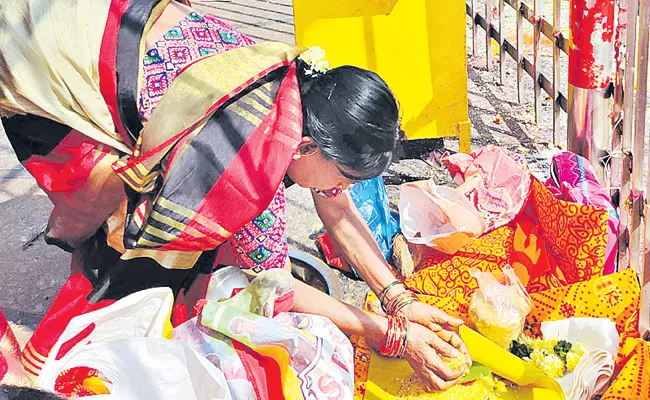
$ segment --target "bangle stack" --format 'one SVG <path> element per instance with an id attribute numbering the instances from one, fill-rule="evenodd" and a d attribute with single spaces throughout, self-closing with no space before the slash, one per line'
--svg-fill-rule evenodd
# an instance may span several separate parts
<path id="1" fill-rule="evenodd" d="M 399 314 L 402 309 L 411 304 L 419 301 L 418 297 L 412 292 L 407 290 L 392 298 L 385 304 L 384 311 L 389 315 L 395 316 Z"/>
<path id="2" fill-rule="evenodd" d="M 400 285 L 404 287 L 404 289 L 408 289 L 407 288 L 406 284 L 401 281 L 397 280 L 395 280 L 386 286 L 382 291 L 378 297 L 379 300 L 382 305 L 382 308 L 384 308 L 385 301 L 388 293 L 393 287 Z"/>
<path id="3" fill-rule="evenodd" d="M 406 349 L 407 336 L 408 332 L 408 321 L 406 317 L 402 316 L 389 316 L 388 319 L 388 330 L 387 330 L 385 343 L 380 347 L 380 354 L 389 357 L 401 357 L 404 353 Z"/>
<path id="4" fill-rule="evenodd" d="M 392 282 L 383 289 L 379 296 L 379 298 L 382 308 L 387 315 L 398 315 L 400 311 L 408 305 L 418 301 L 420 301 L 415 294 L 408 290 L 407 286 L 402 281 L 397 280 Z M 389 290 L 398 285 L 404 286 L 405 291 L 389 299 L 387 297 Z"/>

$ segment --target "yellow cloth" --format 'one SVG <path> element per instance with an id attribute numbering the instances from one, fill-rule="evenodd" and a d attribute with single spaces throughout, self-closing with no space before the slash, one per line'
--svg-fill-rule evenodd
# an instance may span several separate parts
<path id="1" fill-rule="evenodd" d="M 591 280 L 530 295 L 533 303 L 533 308 L 526 321 L 525 332 L 530 335 L 539 335 L 541 322 L 558 320 L 576 317 L 608 318 L 616 323 L 617 330 L 621 336 L 621 344 L 629 337 L 638 337 L 638 313 L 640 302 L 640 288 L 637 278 L 637 274 L 632 270 L 626 270 L 620 272 Z"/>
<path id="2" fill-rule="evenodd" d="M 637 343 L 632 351 L 626 358 L 622 369 L 617 377 L 600 400 L 633 400 L 650 399 L 650 343 L 639 339 L 628 339 L 628 342 Z"/>

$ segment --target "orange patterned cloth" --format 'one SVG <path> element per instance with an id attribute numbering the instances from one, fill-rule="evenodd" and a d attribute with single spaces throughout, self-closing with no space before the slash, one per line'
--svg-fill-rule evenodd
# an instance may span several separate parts
<path id="1" fill-rule="evenodd" d="M 601 400 L 617 400 L 650 399 L 650 343 L 639 339 L 631 339 L 637 343 L 633 350 L 626 358 L 622 369 Z"/>
<path id="2" fill-rule="evenodd" d="M 362 400 L 365 398 L 366 388 L 366 383 L 368 379 L 368 375 L 372 350 L 362 337 L 355 337 L 350 338 L 354 348 L 354 400 Z"/>
<path id="3" fill-rule="evenodd" d="M 409 287 L 428 295 L 447 297 L 449 301 L 469 296 L 476 287 L 476 281 L 468 275 L 471 268 L 487 271 L 499 270 L 507 264 L 512 265 L 520 279 L 529 292 L 536 292 L 587 280 L 602 275 L 607 236 L 607 213 L 605 209 L 558 200 L 539 180 L 532 178 L 531 195 L 524 210 L 509 224 L 487 233 L 462 248 L 452 256 L 427 248 L 426 254 L 416 273 L 406 280 Z"/>
<path id="4" fill-rule="evenodd" d="M 527 318 L 525 332 L 533 337 L 540 334 L 541 322 L 558 320 L 576 317 L 608 318 L 614 322 L 621 337 L 621 344 L 627 337 L 638 337 L 638 313 L 640 301 L 640 289 L 636 273 L 632 270 L 626 270 L 617 273 L 570 285 L 530 294 L 533 308 Z M 477 286 L 476 281 L 472 280 L 467 285 L 466 289 L 455 288 L 452 294 L 446 290 L 431 295 L 425 294 L 419 296 L 422 301 L 468 322 L 468 307 L 471 299 L 471 295 Z M 459 276 L 464 276 L 470 268 L 460 267 Z M 490 271 L 495 269 L 487 268 L 481 270 Z M 375 296 L 369 296 L 369 302 Z"/>

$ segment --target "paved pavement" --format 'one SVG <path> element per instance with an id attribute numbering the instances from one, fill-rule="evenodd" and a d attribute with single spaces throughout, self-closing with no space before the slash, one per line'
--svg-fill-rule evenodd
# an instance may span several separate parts
<path id="1" fill-rule="evenodd" d="M 39 235 L 46 223 L 52 205 L 31 177 L 18 163 L 4 134 L 0 131 L 0 277 L 0 305 L 9 319 L 27 329 L 33 329 L 41 319 L 68 274 L 69 255 L 55 247 L 47 246 Z M 524 154 L 534 165 L 533 170 L 543 176 L 545 155 L 538 152 L 545 147 L 529 138 L 530 124 L 524 121 L 527 111 L 507 101 L 513 95 L 502 92 L 493 75 L 470 69 L 470 88 L 473 149 L 489 143 L 502 145 L 514 150 L 523 149 Z M 241 0 L 221 1 L 204 0 L 193 2 L 196 7 L 220 17 L 256 40 L 276 40 L 293 42 L 293 18 L 290 0 Z M 314 240 L 323 227 L 316 215 L 308 191 L 293 186 L 287 191 L 288 205 L 288 239 L 290 246 L 318 255 Z M 404 180 L 425 179 L 429 176 L 427 165 L 423 161 L 409 160 L 392 167 L 388 179 L 393 184 Z M 341 277 L 344 288 L 344 300 L 352 304 L 360 305 L 367 290 L 366 286 Z M 441 184 L 450 184 L 448 173 L 435 169 L 433 177 Z M 388 190 L 393 203 L 398 197 L 398 186 L 389 185 Z M 444 146 L 451 150 L 457 149 L 457 140 L 445 139 Z M 507 124 L 497 126 L 492 120 L 498 111 Z"/>

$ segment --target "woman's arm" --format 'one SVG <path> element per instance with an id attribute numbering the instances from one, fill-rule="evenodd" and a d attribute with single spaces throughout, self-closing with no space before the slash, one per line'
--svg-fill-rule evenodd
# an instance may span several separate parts
<path id="1" fill-rule="evenodd" d="M 364 281 L 368 284 L 375 294 L 379 295 L 386 286 L 395 280 L 394 276 L 369 229 L 366 223 L 354 204 L 348 192 L 344 192 L 341 196 L 330 198 L 313 194 L 315 205 L 318 213 L 326 229 L 333 239 L 338 243 L 347 259 Z M 404 308 L 405 316 L 411 321 L 416 322 L 430 329 L 447 342 L 452 343 L 467 355 L 466 348 L 456 333 L 450 328 L 461 326 L 462 321 L 452 317 L 436 308 L 416 301 Z M 402 285 L 396 285 L 387 294 L 387 298 L 391 298 L 406 290 Z"/>
<path id="2" fill-rule="evenodd" d="M 314 203 L 319 216 L 330 236 L 338 243 L 346 258 L 375 294 L 379 294 L 389 283 L 393 282 L 395 278 L 368 227 L 353 202 L 347 191 L 337 197 L 329 198 L 313 194 Z M 405 290 L 400 286 L 396 286 L 388 294 L 390 298 Z"/>
<path id="3" fill-rule="evenodd" d="M 305 284 L 295 279 L 294 310 L 303 313 L 319 315 L 327 317 L 347 335 L 356 335 L 364 337 L 370 346 L 377 349 L 384 343 L 388 324 L 387 319 L 364 311 L 355 307 L 343 303 L 312 287 Z M 441 359 L 439 354 L 448 357 L 457 357 L 459 353 L 455 347 L 446 342 L 433 332 L 416 323 L 409 323 L 406 350 L 403 356 L 421 377 L 430 390 L 442 390 L 454 385 L 466 370 L 452 371 Z"/>

